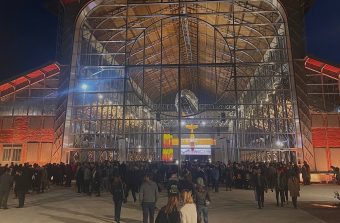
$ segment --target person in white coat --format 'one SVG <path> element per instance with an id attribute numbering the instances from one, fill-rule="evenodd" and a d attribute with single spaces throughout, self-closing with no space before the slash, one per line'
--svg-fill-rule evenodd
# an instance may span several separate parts
<path id="1" fill-rule="evenodd" d="M 181 223 L 197 223 L 197 211 L 195 203 L 194 203 L 191 191 L 184 191 L 182 194 L 183 202 L 184 206 L 180 209 L 181 217 Z"/>

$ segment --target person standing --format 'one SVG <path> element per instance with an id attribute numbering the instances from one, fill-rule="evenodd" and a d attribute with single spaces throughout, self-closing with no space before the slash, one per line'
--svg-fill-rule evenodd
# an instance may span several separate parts
<path id="1" fill-rule="evenodd" d="M 299 180 L 296 175 L 292 174 L 291 174 L 288 180 L 288 189 L 292 198 L 292 203 L 293 201 L 294 208 L 297 208 L 297 197 L 301 196 L 300 195 L 300 187 Z"/>
<path id="2" fill-rule="evenodd" d="M 156 223 L 181 223 L 180 212 L 178 211 L 179 201 L 179 196 L 178 192 L 172 191 L 169 195 L 167 205 L 161 208 L 156 218 Z"/>
<path id="3" fill-rule="evenodd" d="M 90 186 L 92 178 L 92 173 L 90 168 L 88 164 L 85 164 L 84 169 L 83 175 L 84 177 L 84 182 L 83 180 L 84 184 L 84 193 L 87 193 L 90 197 L 91 193 Z"/>
<path id="4" fill-rule="evenodd" d="M 196 206 L 194 203 L 193 198 L 191 192 L 187 191 L 184 191 L 182 194 L 183 201 L 184 205 L 180 210 L 181 216 L 181 223 L 197 223 L 197 211 Z"/>
<path id="5" fill-rule="evenodd" d="M 230 164 L 229 163 L 225 170 L 225 182 L 226 190 L 227 192 L 229 188 L 230 192 L 232 189 L 234 174 L 233 175 L 233 170 Z"/>
<path id="6" fill-rule="evenodd" d="M 97 194 L 95 195 L 98 197 L 100 196 L 101 182 L 101 177 L 100 173 L 101 173 L 98 165 L 95 165 L 95 166 L 92 172 L 93 186 L 93 192 L 94 190 Z"/>
<path id="7" fill-rule="evenodd" d="M 76 177 L 77 192 L 80 193 L 85 192 L 84 189 L 85 191 L 84 180 L 84 169 L 83 165 L 79 163 L 77 167 L 76 174 L 75 173 Z"/>
<path id="8" fill-rule="evenodd" d="M 154 223 L 154 216 L 155 206 L 158 199 L 158 187 L 156 183 L 151 179 L 151 174 L 147 174 L 144 178 L 144 181 L 141 186 L 139 195 L 139 199 L 141 203 L 143 212 L 143 223 Z"/>
<path id="9" fill-rule="evenodd" d="M 254 178 L 254 185 L 257 198 L 258 204 L 258 208 L 260 209 L 264 207 L 264 192 L 266 188 L 266 182 L 264 177 L 260 168 L 259 168 L 256 173 L 255 177 Z"/>
<path id="10" fill-rule="evenodd" d="M 215 166 L 214 166 L 211 171 L 212 183 L 213 191 L 214 189 L 216 193 L 217 192 L 219 191 L 219 183 L 220 173 L 219 169 Z"/>
<path id="11" fill-rule="evenodd" d="M 14 180 L 16 189 L 17 190 L 17 194 L 19 202 L 19 204 L 18 208 L 22 208 L 24 207 L 25 197 L 27 189 L 26 177 L 23 175 L 23 171 L 21 170 L 17 170 Z"/>
<path id="12" fill-rule="evenodd" d="M 7 209 L 8 209 L 7 204 L 9 194 L 11 189 L 13 185 L 13 178 L 11 175 L 11 169 L 7 168 L 5 171 L 5 172 L 0 178 L 0 208 Z"/>
<path id="13" fill-rule="evenodd" d="M 311 175 L 310 171 L 310 167 L 306 161 L 304 161 L 304 163 L 301 169 L 302 176 L 304 185 L 309 185 L 310 183 Z"/>
<path id="14" fill-rule="evenodd" d="M 114 206 L 115 210 L 115 215 L 114 217 L 116 222 L 119 223 L 120 223 L 121 209 L 124 200 L 125 202 L 125 190 L 124 185 L 121 179 L 121 177 L 116 175 L 116 176 L 113 177 L 113 179 L 111 187 L 111 193 L 113 197 Z"/>
<path id="15" fill-rule="evenodd" d="M 208 206 L 210 203 L 211 202 L 208 190 L 205 186 L 202 178 L 198 178 L 197 181 L 197 186 L 195 194 L 195 199 L 197 207 L 198 222 L 201 222 L 208 223 Z M 202 219 L 202 214 L 203 216 L 203 222 Z"/>

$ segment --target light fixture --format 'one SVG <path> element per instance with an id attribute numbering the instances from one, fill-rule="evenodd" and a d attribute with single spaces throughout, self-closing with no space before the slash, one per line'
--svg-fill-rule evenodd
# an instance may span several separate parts
<path id="1" fill-rule="evenodd" d="M 177 161 L 176 159 L 175 164 L 178 165 L 179 163 L 178 159 Z"/>
<path id="2" fill-rule="evenodd" d="M 276 144 L 278 147 L 282 147 L 283 146 L 283 142 L 279 140 L 278 141 L 277 139 Z"/>
<path id="3" fill-rule="evenodd" d="M 201 126 L 203 126 L 207 125 L 206 124 L 205 120 L 204 122 L 203 120 L 201 124 L 203 125 Z"/>
<path id="4" fill-rule="evenodd" d="M 83 84 L 82 83 L 81 87 L 84 91 L 87 90 L 88 86 L 89 85 Z"/>
<path id="5" fill-rule="evenodd" d="M 99 94 L 98 97 L 99 99 L 103 99 L 103 95 L 101 94 Z"/>
<path id="6" fill-rule="evenodd" d="M 187 123 L 185 121 L 181 121 L 181 125 L 183 126 Z"/>

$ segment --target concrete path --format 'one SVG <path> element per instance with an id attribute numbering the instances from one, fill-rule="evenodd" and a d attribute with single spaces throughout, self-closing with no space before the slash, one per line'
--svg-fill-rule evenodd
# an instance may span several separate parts
<path id="1" fill-rule="evenodd" d="M 340 186 L 320 185 L 312 185 L 310 186 L 302 186 L 302 196 L 299 200 L 299 207 L 297 210 L 292 207 L 291 203 L 285 207 L 276 207 L 274 193 L 268 192 L 265 196 L 265 207 L 261 210 L 257 209 L 253 191 L 239 190 L 235 190 L 228 192 L 222 190 L 218 193 L 211 192 L 212 202 L 209 208 L 209 223 L 265 223 L 269 222 L 282 223 L 340 223 L 340 208 L 332 206 L 337 202 L 333 197 L 334 191 L 340 191 Z M 9 199 L 9 210 L 0 210 L 0 223 L 38 223 L 42 222 L 47 223 L 100 223 L 113 222 L 113 207 L 109 193 L 104 194 L 100 197 L 80 195 L 75 193 L 74 189 L 64 188 L 55 188 L 46 193 L 37 195 L 28 195 L 25 208 L 21 209 L 17 209 L 17 200 L 14 199 L 12 194 Z M 138 203 L 132 203 L 131 198 L 124 206 L 122 212 L 122 223 L 140 223 L 142 218 L 141 208 Z M 166 197 L 163 193 L 157 206 L 160 207 L 164 205 L 166 201 Z"/>

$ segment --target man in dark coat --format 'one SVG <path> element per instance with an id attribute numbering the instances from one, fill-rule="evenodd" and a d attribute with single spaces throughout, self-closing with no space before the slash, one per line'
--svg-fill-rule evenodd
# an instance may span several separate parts
<path id="1" fill-rule="evenodd" d="M 267 190 L 267 184 L 265 178 L 262 174 L 262 171 L 260 167 L 257 171 L 256 175 L 254 176 L 255 190 L 257 198 L 258 204 L 258 208 L 260 209 L 264 207 L 264 191 Z"/>
<path id="2" fill-rule="evenodd" d="M 22 208 L 24 207 L 25 197 L 27 189 L 27 185 L 25 177 L 23 174 L 22 170 L 17 170 L 14 180 L 15 180 L 15 185 L 19 202 L 19 204 L 18 208 Z"/>
<path id="3" fill-rule="evenodd" d="M 7 209 L 8 209 L 7 204 L 9 194 L 13 184 L 13 178 L 11 175 L 11 169 L 6 169 L 4 174 L 0 177 L 0 208 Z"/>

